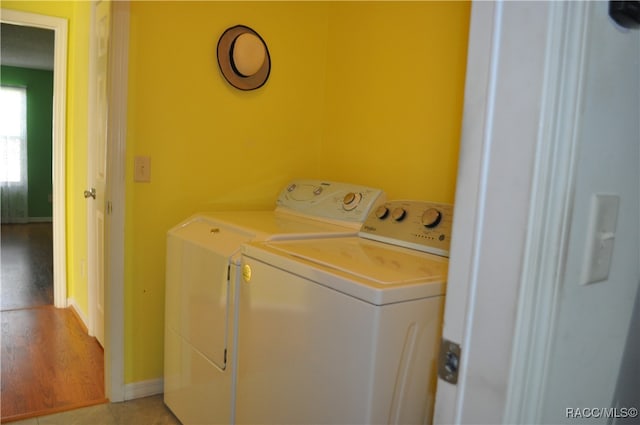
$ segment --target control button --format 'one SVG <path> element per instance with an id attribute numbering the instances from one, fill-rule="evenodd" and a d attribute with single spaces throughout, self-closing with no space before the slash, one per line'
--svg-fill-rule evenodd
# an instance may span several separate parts
<path id="1" fill-rule="evenodd" d="M 422 216 L 421 221 L 424 226 L 428 228 L 434 228 L 440 223 L 442 216 L 441 212 L 434 208 L 429 208 L 424 212 Z"/>
<path id="2" fill-rule="evenodd" d="M 343 209 L 349 211 L 355 209 L 358 205 L 362 197 L 363 196 L 359 193 L 349 192 L 344 196 L 343 201 Z"/>
<path id="3" fill-rule="evenodd" d="M 349 192 L 344 196 L 343 201 L 344 204 L 350 204 L 354 201 L 356 197 L 355 193 L 351 192 Z"/>
<path id="4" fill-rule="evenodd" d="M 386 206 L 382 205 L 375 210 L 375 215 L 377 218 L 382 220 L 388 217 L 389 211 L 389 210 Z"/>
<path id="5" fill-rule="evenodd" d="M 287 191 L 290 192 L 294 191 L 296 188 L 297 187 L 295 183 L 287 187 Z"/>
<path id="6" fill-rule="evenodd" d="M 313 192 L 316 196 L 321 194 L 323 190 L 324 189 L 320 186 L 319 186 L 315 188 Z"/>
<path id="7" fill-rule="evenodd" d="M 393 220 L 398 221 L 402 221 L 406 216 L 406 212 L 403 208 L 399 207 L 396 207 L 392 212 L 392 216 Z"/>

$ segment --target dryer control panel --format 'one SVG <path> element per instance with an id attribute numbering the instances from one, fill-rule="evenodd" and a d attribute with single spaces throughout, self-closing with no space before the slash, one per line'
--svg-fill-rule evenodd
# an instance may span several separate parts
<path id="1" fill-rule="evenodd" d="M 385 201 L 385 196 L 382 190 L 354 184 L 321 180 L 296 180 L 289 183 L 281 192 L 277 200 L 277 209 L 302 214 L 306 216 L 348 222 L 361 223 L 367 218 L 369 214 Z"/>
<path id="2" fill-rule="evenodd" d="M 448 257 L 450 246 L 453 215 L 453 206 L 448 204 L 411 200 L 398 200 L 385 202 L 373 210 L 362 225 L 359 236 L 365 238 Z"/>

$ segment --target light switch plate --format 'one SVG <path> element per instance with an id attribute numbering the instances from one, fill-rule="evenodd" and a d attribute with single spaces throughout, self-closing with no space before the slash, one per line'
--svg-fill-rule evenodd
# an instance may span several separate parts
<path id="1" fill-rule="evenodd" d="M 589 220 L 586 236 L 586 248 L 582 268 L 582 275 L 581 280 L 582 284 L 588 284 L 608 280 L 615 241 L 615 237 L 620 199 L 619 195 L 615 194 L 594 194 L 591 200 Z"/>
<path id="2" fill-rule="evenodd" d="M 134 159 L 134 182 L 151 182 L 151 165 L 149 156 L 136 156 Z"/>

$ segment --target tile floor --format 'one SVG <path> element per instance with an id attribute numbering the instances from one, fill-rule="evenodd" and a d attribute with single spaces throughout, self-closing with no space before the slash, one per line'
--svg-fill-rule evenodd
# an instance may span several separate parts
<path id="1" fill-rule="evenodd" d="M 148 397 L 119 403 L 107 403 L 59 413 L 8 423 L 12 425 L 181 425 L 178 420 L 164 404 L 162 395 Z"/>

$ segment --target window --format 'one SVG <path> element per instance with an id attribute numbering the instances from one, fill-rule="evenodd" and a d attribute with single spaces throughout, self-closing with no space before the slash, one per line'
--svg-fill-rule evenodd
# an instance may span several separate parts
<path id="1" fill-rule="evenodd" d="M 5 183 L 19 183 L 26 179 L 26 88 L 22 87 L 10 87 L 2 86 L 0 89 L 0 182 Z"/>

